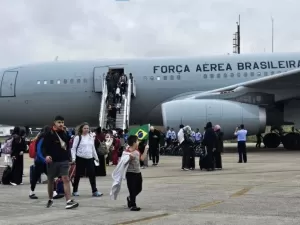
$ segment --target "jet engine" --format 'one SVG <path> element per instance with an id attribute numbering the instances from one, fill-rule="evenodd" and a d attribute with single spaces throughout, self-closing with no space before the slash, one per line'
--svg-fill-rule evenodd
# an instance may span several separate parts
<path id="1" fill-rule="evenodd" d="M 230 139 L 234 137 L 233 133 L 237 127 L 243 124 L 248 131 L 248 135 L 253 135 L 265 131 L 266 123 L 266 110 L 256 105 L 254 105 L 225 100 L 203 99 L 199 100 L 195 99 L 187 99 L 183 100 L 175 100 L 168 102 L 162 104 L 162 112 L 163 122 L 165 127 L 169 126 L 170 127 L 178 130 L 180 124 L 189 125 L 194 129 L 199 128 L 201 132 L 208 121 L 210 121 L 214 125 L 219 124 L 223 130 L 225 139 Z"/>

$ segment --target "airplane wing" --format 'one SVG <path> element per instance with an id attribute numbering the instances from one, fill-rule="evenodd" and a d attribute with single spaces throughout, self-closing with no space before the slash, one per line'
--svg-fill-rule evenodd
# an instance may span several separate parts
<path id="1" fill-rule="evenodd" d="M 269 93 L 275 94 L 278 90 L 297 90 L 297 93 L 300 97 L 300 69 L 296 69 L 290 71 L 272 75 L 260 78 L 253 80 L 240 83 L 221 88 L 195 94 L 189 96 L 188 99 L 201 99 L 206 97 L 204 96 L 210 96 L 210 97 L 222 94 L 238 92 L 243 91 L 252 90 Z"/>

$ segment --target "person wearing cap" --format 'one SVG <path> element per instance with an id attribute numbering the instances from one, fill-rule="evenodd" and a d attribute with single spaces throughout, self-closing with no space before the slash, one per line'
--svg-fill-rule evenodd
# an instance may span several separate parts
<path id="1" fill-rule="evenodd" d="M 45 158 L 47 165 L 48 189 L 48 193 L 49 199 L 46 207 L 49 208 L 53 206 L 53 182 L 56 177 L 61 177 L 63 182 L 64 189 L 66 201 L 66 209 L 72 209 L 78 207 L 79 205 L 78 203 L 71 199 L 71 195 L 70 180 L 68 175 L 69 173 L 69 164 L 71 159 L 71 155 L 69 147 L 69 143 L 70 139 L 69 135 L 65 132 L 64 127 L 64 118 L 61 116 L 55 116 L 54 123 L 50 131 L 44 137 L 43 147 L 44 151 Z"/>

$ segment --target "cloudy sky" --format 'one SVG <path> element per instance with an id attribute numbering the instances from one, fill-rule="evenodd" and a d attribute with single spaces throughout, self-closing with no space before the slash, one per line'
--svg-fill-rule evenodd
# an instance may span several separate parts
<path id="1" fill-rule="evenodd" d="M 204 0 L 130 0 L 125 2 L 110 0 L 0 0 L 0 67 L 15 65 L 26 63 L 52 60 L 58 55 L 60 60 L 83 59 L 94 59 L 118 57 L 186 56 L 193 56 L 207 54 L 224 54 L 232 52 L 232 39 L 239 13 L 241 15 L 242 52 L 271 52 L 271 15 L 274 19 L 275 35 L 275 52 L 300 51 L 300 31 L 298 27 L 300 2 L 296 0 Z"/>

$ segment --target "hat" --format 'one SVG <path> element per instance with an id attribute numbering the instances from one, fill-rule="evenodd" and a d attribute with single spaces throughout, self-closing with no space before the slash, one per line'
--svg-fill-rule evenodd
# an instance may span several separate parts
<path id="1" fill-rule="evenodd" d="M 220 125 L 215 125 L 214 127 L 214 131 L 220 130 L 221 129 Z"/>

